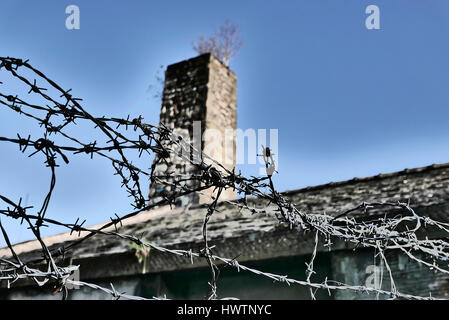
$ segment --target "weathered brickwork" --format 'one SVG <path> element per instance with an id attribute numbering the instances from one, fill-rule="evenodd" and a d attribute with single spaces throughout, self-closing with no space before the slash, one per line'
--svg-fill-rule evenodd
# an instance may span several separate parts
<path id="1" fill-rule="evenodd" d="M 236 77 L 234 73 L 211 54 L 206 54 L 168 66 L 165 76 L 165 81 L 160 118 L 160 123 L 168 127 L 185 140 L 193 143 L 210 156 L 221 163 L 231 170 L 235 167 L 236 141 L 235 137 L 237 96 L 236 87 Z M 195 166 L 180 157 L 168 158 L 167 163 L 156 157 L 155 175 L 174 175 L 181 178 L 193 175 L 197 173 Z M 170 193 L 174 190 L 155 182 L 150 189 L 150 199 L 157 202 L 163 193 Z M 208 197 L 195 194 L 190 196 L 178 199 L 177 205 L 182 205 L 206 202 Z M 235 191 L 227 190 L 222 193 L 221 199 L 235 199 Z M 194 140 L 197 135 L 194 131 L 195 125 L 200 133 L 200 139 Z M 205 194 L 210 194 L 213 190 L 206 190 Z M 194 188 L 193 182 L 188 183 Z"/>

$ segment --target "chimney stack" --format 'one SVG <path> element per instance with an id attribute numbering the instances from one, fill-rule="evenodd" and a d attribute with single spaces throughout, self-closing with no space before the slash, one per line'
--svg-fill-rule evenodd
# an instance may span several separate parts
<path id="1" fill-rule="evenodd" d="M 231 171 L 236 165 L 236 133 L 237 119 L 236 115 L 237 99 L 237 77 L 231 70 L 211 54 L 207 53 L 191 59 L 168 66 L 165 75 L 165 80 L 160 118 L 160 123 L 173 130 L 175 134 L 182 136 L 184 140 L 191 142 L 196 146 L 201 146 L 202 151 Z M 168 164 L 159 160 L 156 154 L 155 162 L 157 162 L 154 171 L 154 175 L 174 175 L 176 180 L 198 174 L 196 167 L 184 159 L 178 157 L 167 159 Z M 209 202 L 212 189 L 202 191 L 207 195 L 193 194 L 178 198 L 175 204 L 180 206 Z M 150 202 L 158 202 L 164 193 L 171 194 L 176 190 L 172 187 L 155 182 L 150 187 Z M 221 200 L 231 200 L 236 198 L 235 191 L 229 189 L 223 191 L 220 197 Z M 191 187 L 196 187 L 194 180 L 186 183 Z M 162 178 L 162 180 L 169 181 L 174 178 Z M 211 163 L 204 159 L 207 164 Z"/>

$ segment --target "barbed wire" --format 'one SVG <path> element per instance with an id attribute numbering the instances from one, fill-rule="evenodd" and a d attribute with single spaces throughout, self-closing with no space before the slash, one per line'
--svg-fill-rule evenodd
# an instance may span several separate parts
<path id="1" fill-rule="evenodd" d="M 429 227 L 436 228 L 445 234 L 449 234 L 449 224 L 418 215 L 407 202 L 378 202 L 364 203 L 343 212 L 331 215 L 305 212 L 299 209 L 275 188 L 272 177 L 276 170 L 270 149 L 263 147 L 263 155 L 268 175 L 261 177 L 248 177 L 229 169 L 200 150 L 162 124 L 156 126 L 145 123 L 143 117 L 130 118 L 96 117 L 87 112 L 80 104 L 82 100 L 73 96 L 70 89 L 65 91 L 55 82 L 29 64 L 28 60 L 0 56 L 0 71 L 5 71 L 22 85 L 35 100 L 41 99 L 42 103 L 34 103 L 19 95 L 0 92 L 0 105 L 37 122 L 44 131 L 40 137 L 22 137 L 19 132 L 16 137 L 0 137 L 0 142 L 16 144 L 22 153 L 27 153 L 29 157 L 40 155 L 52 175 L 48 191 L 42 203 L 37 209 L 22 205 L 22 200 L 14 201 L 1 194 L 0 199 L 4 206 L 0 211 L 0 216 L 26 223 L 41 246 L 42 258 L 24 262 L 15 251 L 6 230 L 0 222 L 0 228 L 12 258 L 0 258 L 0 282 L 7 281 L 8 289 L 13 282 L 26 279 L 31 280 L 39 287 L 49 283 L 67 299 L 67 284 L 83 286 L 102 291 L 117 299 L 145 299 L 116 291 L 113 286 L 105 288 L 95 284 L 69 279 L 76 268 L 59 267 L 57 261 L 70 249 L 99 234 L 122 239 L 167 254 L 188 257 L 192 264 L 194 259 L 205 259 L 211 273 L 210 290 L 206 299 L 219 299 L 219 289 L 217 283 L 220 273 L 217 264 L 223 264 L 289 285 L 295 284 L 308 288 L 313 300 L 318 289 L 330 291 L 347 290 L 362 293 L 381 295 L 394 299 L 435 299 L 431 296 L 418 296 L 398 291 L 391 269 L 385 254 L 386 250 L 398 250 L 408 256 L 411 260 L 432 270 L 445 274 L 449 272 L 446 268 L 449 260 L 449 243 L 442 237 L 438 239 L 418 237 L 418 231 L 425 234 Z M 301 233 L 314 232 L 314 249 L 306 271 L 306 280 L 302 281 L 285 276 L 264 272 L 243 265 L 236 260 L 216 255 L 208 240 L 208 223 L 215 213 L 223 190 L 234 189 L 242 198 L 238 200 L 223 200 L 222 202 L 255 215 L 266 214 L 273 215 L 279 222 Z M 98 228 L 88 228 L 84 226 L 86 220 L 78 217 L 74 223 L 63 222 L 48 217 L 48 209 L 56 186 L 57 168 L 61 165 L 69 165 L 72 157 L 85 155 L 92 159 L 100 157 L 110 162 L 132 202 L 133 211 L 121 216 L 114 214 L 110 221 Z M 175 206 L 177 198 L 198 193 L 210 199 L 202 225 L 203 247 L 200 251 L 171 249 L 163 247 L 138 237 L 117 232 L 124 221 L 141 213 L 163 205 Z M 386 267 L 390 281 L 390 291 L 363 285 L 350 285 L 327 279 L 319 283 L 311 282 L 319 241 L 330 250 L 334 247 L 333 241 L 344 241 L 352 244 L 355 248 L 371 248 L 382 265 Z M 65 246 L 49 249 L 41 235 L 41 227 L 62 226 L 72 233 L 78 233 L 78 239 Z M 159 174 L 155 172 L 156 165 L 177 157 L 195 167 L 195 173 L 187 176 L 169 172 Z M 103 137 L 104 141 L 82 141 L 70 132 L 80 122 L 91 124 Z M 144 178 L 152 183 L 169 187 L 170 191 L 158 195 L 158 200 L 144 195 L 142 185 Z M 150 169 L 138 168 L 131 160 L 130 152 L 137 152 L 138 157 L 156 157 Z M 266 204 L 262 209 L 251 205 L 250 197 Z M 182 150 L 187 150 L 200 154 L 199 161 L 193 161 L 191 155 Z M 34 266 L 46 264 L 47 272 L 41 271 Z M 377 211 L 385 214 L 368 215 L 368 211 Z M 421 258 L 421 253 L 431 261 Z M 214 189 L 213 193 L 204 191 Z"/>

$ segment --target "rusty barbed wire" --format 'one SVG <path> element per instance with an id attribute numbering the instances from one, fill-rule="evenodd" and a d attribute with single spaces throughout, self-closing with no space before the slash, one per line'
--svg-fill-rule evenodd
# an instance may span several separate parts
<path id="1" fill-rule="evenodd" d="M 56 261 L 70 249 L 99 234 L 123 239 L 160 252 L 189 258 L 191 263 L 196 259 L 205 259 L 211 271 L 210 291 L 206 299 L 219 299 L 218 281 L 220 270 L 216 264 L 222 264 L 290 285 L 297 284 L 308 288 L 313 300 L 318 289 L 330 291 L 345 290 L 386 296 L 392 299 L 434 299 L 431 295 L 425 297 L 399 292 L 385 254 L 386 250 L 400 250 L 415 262 L 435 271 L 449 274 L 446 268 L 449 260 L 449 242 L 443 239 L 430 239 L 417 236 L 417 232 L 431 226 L 449 235 L 449 224 L 418 216 L 409 203 L 375 202 L 362 204 L 338 214 L 328 215 L 301 211 L 281 193 L 276 190 L 272 178 L 276 170 L 270 149 L 263 147 L 263 155 L 266 165 L 267 175 L 263 177 L 247 177 L 225 167 L 163 125 L 156 126 L 145 123 L 142 117 L 131 118 L 95 117 L 86 111 L 80 104 L 82 100 L 73 96 L 70 89 L 65 90 L 26 60 L 0 56 L 0 71 L 4 71 L 28 90 L 27 94 L 43 101 L 38 105 L 16 94 L 0 93 L 0 105 L 37 122 L 43 130 L 42 136 L 24 138 L 18 132 L 17 137 L 0 137 L 0 142 L 16 144 L 22 153 L 27 153 L 29 157 L 41 155 L 51 175 L 48 192 L 39 208 L 32 215 L 33 207 L 22 205 L 22 200 L 14 202 L 5 195 L 0 195 L 0 202 L 6 206 L 0 210 L 0 215 L 27 224 L 41 246 L 42 258 L 24 262 L 16 252 L 0 220 L 0 228 L 13 260 L 0 258 L 0 281 L 8 281 L 8 289 L 11 283 L 25 279 L 32 280 L 39 288 L 50 282 L 57 292 L 64 291 L 63 298 L 67 298 L 66 284 L 73 284 L 103 291 L 116 299 L 145 299 L 117 292 L 114 287 L 108 288 L 84 282 L 71 280 L 70 275 L 77 269 L 59 267 Z M 242 265 L 237 260 L 218 256 L 213 253 L 214 247 L 209 245 L 207 227 L 217 208 L 222 190 L 233 189 L 243 197 L 239 200 L 222 202 L 232 205 L 239 211 L 245 210 L 252 214 L 269 214 L 277 218 L 280 223 L 300 232 L 315 232 L 314 248 L 304 281 L 262 271 Z M 114 213 L 109 222 L 96 229 L 84 227 L 86 220 L 78 217 L 74 223 L 62 222 L 48 217 L 48 208 L 56 186 L 57 168 L 61 165 L 69 165 L 71 157 L 84 155 L 92 159 L 99 157 L 110 162 L 132 202 L 133 211 L 122 216 Z M 162 247 L 138 237 L 117 232 L 123 221 L 156 207 L 164 205 L 174 206 L 178 198 L 197 193 L 210 198 L 202 227 L 203 247 L 200 251 L 171 249 Z M 354 249 L 361 247 L 373 249 L 388 272 L 390 280 L 390 290 L 359 285 L 350 285 L 327 279 L 319 284 L 311 281 L 319 241 L 331 250 L 336 240 L 348 242 L 354 245 Z M 78 235 L 79 239 L 65 246 L 50 250 L 41 237 L 41 227 L 60 226 Z M 180 157 L 197 168 L 197 173 L 187 176 L 174 173 L 155 174 L 155 163 L 165 162 L 172 157 Z M 82 121 L 93 125 L 95 130 L 101 133 L 105 141 L 82 141 L 71 134 L 69 130 Z M 143 179 L 169 187 L 172 191 L 164 194 L 158 202 L 144 195 L 141 184 Z M 147 170 L 133 165 L 128 152 L 137 152 L 139 158 L 154 155 L 158 160 Z M 249 204 L 249 196 L 267 202 L 263 208 L 257 208 Z M 395 213 L 380 217 L 367 215 L 368 210 L 381 210 Z M 201 155 L 198 162 L 179 150 L 191 150 Z M 44 272 L 36 268 L 39 264 L 45 264 L 48 270 Z M 424 253 L 432 262 L 425 261 L 417 253 Z M 203 191 L 212 188 L 217 191 L 211 195 Z M 116 231 L 107 231 L 111 226 Z M 81 231 L 88 234 L 81 237 Z"/>

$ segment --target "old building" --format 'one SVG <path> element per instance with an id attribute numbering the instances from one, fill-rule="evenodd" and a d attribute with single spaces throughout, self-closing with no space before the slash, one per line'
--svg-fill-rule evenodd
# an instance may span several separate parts
<path id="1" fill-rule="evenodd" d="M 74 247 L 65 257 L 65 264 L 81 265 L 80 274 L 81 280 L 108 286 L 111 281 L 118 291 L 147 297 L 165 296 L 169 298 L 202 299 L 208 292 L 209 270 L 204 259 L 191 260 L 185 256 L 177 256 L 140 248 L 123 239 L 98 235 Z M 285 196 L 304 212 L 325 212 L 331 215 L 367 201 L 409 201 L 418 214 L 446 222 L 449 211 L 449 163 L 364 178 L 360 178 L 285 192 Z M 272 215 L 249 214 L 223 201 L 209 223 L 209 239 L 216 255 L 232 258 L 238 257 L 239 262 L 269 272 L 288 275 L 297 279 L 306 279 L 306 263 L 314 247 L 313 235 L 300 233 L 282 224 Z M 181 133 L 194 130 L 194 121 L 202 122 L 201 131 L 212 129 L 236 128 L 236 77 L 229 69 L 212 56 L 207 54 L 168 67 L 161 113 L 161 123 Z M 206 207 L 201 198 L 183 199 L 177 208 L 161 207 L 141 214 L 124 222 L 119 231 L 124 234 L 145 234 L 145 240 L 167 248 L 199 251 L 203 247 L 202 228 Z M 351 244 L 336 241 L 331 252 L 322 243 L 318 248 L 318 253 L 313 281 L 321 281 L 326 277 L 350 284 L 363 284 L 369 275 L 366 271 L 372 263 L 372 250 L 360 248 L 354 252 Z M 243 299 L 309 299 L 309 293 L 306 287 L 274 283 L 269 279 L 220 265 L 219 297 L 231 296 Z M 398 290 L 417 295 L 445 297 L 449 294 L 449 277 L 441 273 L 437 274 L 418 264 L 412 264 L 407 256 L 395 251 L 389 251 L 389 259 Z M 0 298 L 13 299 L 37 297 L 60 299 L 59 295 L 49 295 L 50 289 L 38 289 L 25 283 L 15 283 L 13 290 L 0 289 Z M 40 245 L 36 240 L 15 245 L 16 252 L 26 261 L 40 257 Z M 66 246 L 79 238 L 77 234 L 67 233 L 44 238 L 51 250 Z M 157 172 L 175 172 L 181 174 L 192 174 L 194 169 L 181 159 L 167 166 L 157 165 Z M 70 292 L 70 299 L 110 298 L 99 291 L 81 288 Z M 376 298 L 340 290 L 329 297 L 327 292 L 318 292 L 317 299 Z M 201 144 L 201 149 L 216 150 L 216 156 L 223 154 L 224 142 L 206 138 Z M 156 197 L 164 190 L 156 183 L 150 187 L 150 197 Z M 257 199 L 250 199 L 251 204 L 257 207 L 265 207 L 266 203 Z M 9 257 L 10 251 L 4 248 L 0 250 L 0 257 Z M 230 191 L 224 198 L 233 199 L 236 195 Z M 274 205 L 269 205 L 267 211 L 275 211 Z M 231 142 L 235 151 L 235 137 Z M 439 237 L 437 231 L 430 236 Z"/>

